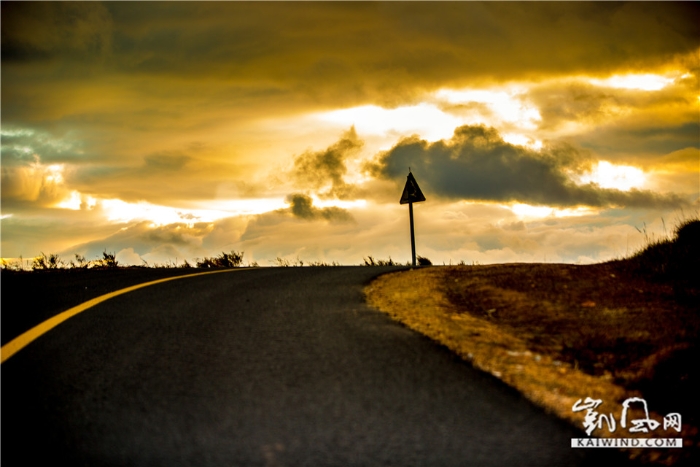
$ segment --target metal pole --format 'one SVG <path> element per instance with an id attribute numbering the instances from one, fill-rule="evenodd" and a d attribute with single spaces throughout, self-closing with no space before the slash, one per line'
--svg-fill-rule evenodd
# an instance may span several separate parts
<path id="1" fill-rule="evenodd" d="M 414 268 L 416 265 L 415 241 L 414 232 L 414 227 L 413 212 L 412 203 L 409 202 L 410 228 L 411 241 L 412 255 L 412 264 Z"/>

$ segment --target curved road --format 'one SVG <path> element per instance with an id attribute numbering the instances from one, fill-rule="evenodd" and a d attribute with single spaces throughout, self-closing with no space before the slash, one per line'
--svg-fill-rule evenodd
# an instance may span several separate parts
<path id="1" fill-rule="evenodd" d="M 313 268 L 257 268 L 175 280 L 139 289 L 111 299 L 81 313 L 47 333 L 2 364 L 2 465 L 175 466 L 371 466 L 554 466 L 597 465 L 606 457 L 622 461 L 615 451 L 570 449 L 570 438 L 583 436 L 567 425 L 546 415 L 496 379 L 481 373 L 426 338 L 395 323 L 363 303 L 362 286 L 379 273 L 397 268 L 345 267 Z"/>

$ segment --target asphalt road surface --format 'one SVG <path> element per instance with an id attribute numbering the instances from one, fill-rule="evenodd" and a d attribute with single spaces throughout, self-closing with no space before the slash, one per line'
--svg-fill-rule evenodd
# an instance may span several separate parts
<path id="1" fill-rule="evenodd" d="M 2 364 L 2 465 L 137 466 L 539 466 L 599 465 L 608 458 L 623 463 L 617 452 L 604 449 L 572 449 L 570 439 L 586 435 L 549 416 L 491 376 L 480 373 L 439 345 L 391 320 L 363 303 L 362 288 L 372 277 L 395 268 L 354 267 L 258 268 L 175 280 L 150 286 L 110 299 L 74 317 L 44 335 Z"/>

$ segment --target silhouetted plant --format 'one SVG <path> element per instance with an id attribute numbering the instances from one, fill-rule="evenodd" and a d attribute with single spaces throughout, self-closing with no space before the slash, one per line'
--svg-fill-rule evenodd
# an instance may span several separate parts
<path id="1" fill-rule="evenodd" d="M 270 261 L 276 266 L 279 267 L 289 267 L 291 266 L 290 261 L 284 258 L 278 256 L 273 260 Z"/>
<path id="2" fill-rule="evenodd" d="M 0 259 L 0 269 L 3 269 L 13 271 L 19 271 L 24 270 L 22 262 L 23 262 L 22 258 L 20 257 L 21 258 L 17 261 L 9 261 L 5 259 L 1 258 Z"/>
<path id="3" fill-rule="evenodd" d="M 60 268 L 63 264 L 58 254 L 51 254 L 47 256 L 41 251 L 41 255 L 33 259 L 32 269 L 35 270 L 56 269 Z"/>
<path id="4" fill-rule="evenodd" d="M 226 253 L 222 252 L 221 256 L 217 258 L 219 266 L 227 268 L 232 268 L 241 266 L 243 259 L 244 252 L 237 252 L 232 249 L 231 253 Z"/>
<path id="5" fill-rule="evenodd" d="M 364 262 L 363 266 L 394 266 L 398 265 L 398 264 L 394 262 L 391 258 L 390 256 L 388 260 L 382 260 L 380 259 L 376 260 L 371 256 L 367 256 L 369 257 L 363 258 Z"/>
<path id="6" fill-rule="evenodd" d="M 200 260 L 201 259 L 197 258 L 196 263 L 196 267 L 199 268 L 211 268 L 218 267 L 216 266 L 214 258 L 205 257 Z"/>
<path id="7" fill-rule="evenodd" d="M 71 266 L 75 268 L 84 269 L 88 268 L 89 264 L 89 260 L 88 262 L 85 257 L 76 253 L 74 256 L 75 256 L 76 263 L 75 264 L 72 260 L 71 262 Z"/>
<path id="8" fill-rule="evenodd" d="M 334 261 L 330 263 L 328 263 L 324 261 L 313 261 L 315 262 L 310 262 L 309 261 L 308 266 L 315 267 L 333 267 L 340 266 L 340 263 Z"/>
<path id="9" fill-rule="evenodd" d="M 242 266 L 244 251 L 238 252 L 233 250 L 229 253 L 222 252 L 219 257 L 204 257 L 203 259 L 196 262 L 196 268 L 212 268 L 216 267 L 227 268 L 233 268 Z"/>
<path id="10" fill-rule="evenodd" d="M 104 249 L 101 259 L 97 259 L 94 263 L 96 267 L 107 268 L 117 268 L 118 264 L 115 253 L 109 253 Z"/>
<path id="11" fill-rule="evenodd" d="M 423 266 L 428 266 L 432 265 L 432 262 L 428 258 L 420 256 L 417 256 L 417 261 L 418 265 Z"/>

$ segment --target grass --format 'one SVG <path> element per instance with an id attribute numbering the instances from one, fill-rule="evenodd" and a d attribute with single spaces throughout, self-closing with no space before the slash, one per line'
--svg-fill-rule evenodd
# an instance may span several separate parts
<path id="1" fill-rule="evenodd" d="M 109 269 L 122 267 L 117 260 L 115 253 L 109 253 L 105 250 L 100 258 L 88 261 L 83 255 L 75 254 L 75 260 L 63 261 L 58 254 L 47 255 L 43 253 L 32 259 L 30 271 L 40 271 L 64 269 Z M 218 256 L 197 258 L 194 267 L 186 259 L 181 263 L 170 261 L 163 263 L 149 263 L 144 260 L 142 266 L 130 266 L 128 267 L 153 268 L 200 268 L 204 269 L 217 268 L 228 268 L 243 267 L 243 258 L 244 252 L 237 252 L 233 250 L 229 253 L 223 252 Z M 2 259 L 0 263 L 0 269 L 12 271 L 26 271 L 23 262 L 23 257 L 13 262 Z M 248 267 L 258 267 L 257 261 L 247 264 Z"/>
<path id="2" fill-rule="evenodd" d="M 698 303 L 698 285 L 700 281 L 700 220 L 694 218 L 685 220 L 676 225 L 673 239 L 649 240 L 646 247 L 633 255 L 630 259 L 621 262 L 623 266 L 631 272 L 648 278 L 652 281 L 671 284 L 676 300 L 689 303 Z"/>
<path id="3" fill-rule="evenodd" d="M 619 423 L 620 404 L 629 397 L 644 397 L 657 421 L 670 412 L 680 412 L 683 418 L 683 439 L 696 450 L 700 442 L 697 427 L 700 421 L 700 413 L 695 399 L 700 392 L 700 381 L 698 367 L 700 328 L 698 301 L 700 253 L 700 220 L 691 218 L 678 224 L 673 238 L 649 242 L 646 248 L 626 259 L 591 265 L 525 264 L 476 266 L 450 266 L 409 271 L 382 276 L 365 290 L 369 302 L 395 319 L 443 344 L 477 367 L 501 379 L 541 406 L 580 427 L 584 416 L 571 410 L 575 401 L 589 397 L 605 401 L 600 410 L 606 413 L 616 411 Z M 644 461 L 669 465 L 687 460 L 690 450 L 630 450 L 629 455 Z M 677 437 L 660 429 L 648 436 Z M 595 432 L 595 436 L 621 436 L 619 428 L 617 433 Z"/>
<path id="4" fill-rule="evenodd" d="M 376 259 L 372 256 L 368 256 L 363 258 L 363 262 L 362 266 L 401 266 L 401 264 L 392 260 L 389 256 L 388 260 Z M 417 261 L 417 265 L 422 266 L 429 266 L 433 263 L 427 258 L 419 255 L 416 257 Z M 410 262 L 406 262 L 405 265 L 410 266 L 413 264 Z"/>
<path id="5" fill-rule="evenodd" d="M 62 260 L 58 254 L 51 254 L 47 255 L 43 252 L 37 257 L 33 258 L 31 270 L 77 269 L 98 268 L 115 268 L 119 266 L 114 253 L 109 253 L 105 250 L 102 258 L 91 261 L 87 261 L 83 255 L 75 254 L 76 263 L 72 260 L 67 263 Z M 21 259 L 19 264 L 8 264 L 3 261 L 2 265 L 3 269 L 18 270 L 22 270 Z"/>

